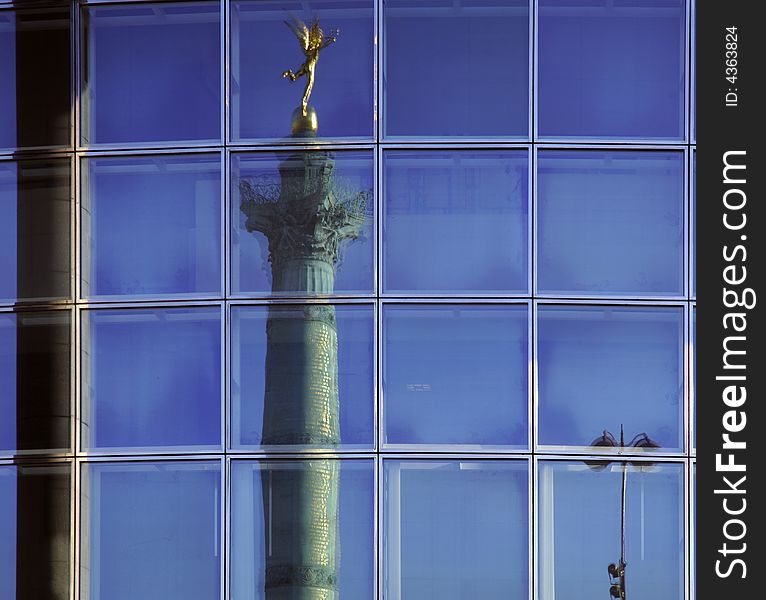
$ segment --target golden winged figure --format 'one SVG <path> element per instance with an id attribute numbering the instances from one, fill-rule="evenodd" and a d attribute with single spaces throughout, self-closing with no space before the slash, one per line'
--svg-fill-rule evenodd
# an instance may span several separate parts
<path id="1" fill-rule="evenodd" d="M 339 30 L 335 29 L 326 35 L 319 25 L 319 21 L 316 17 L 311 23 L 310 27 L 296 17 L 291 17 L 290 21 L 284 22 L 296 36 L 306 57 L 305 61 L 297 71 L 287 70 L 282 73 L 282 77 L 287 78 L 294 81 L 303 75 L 307 78 L 302 100 L 302 116 L 307 117 L 309 99 L 314 84 L 316 67 L 320 50 L 337 41 Z"/>

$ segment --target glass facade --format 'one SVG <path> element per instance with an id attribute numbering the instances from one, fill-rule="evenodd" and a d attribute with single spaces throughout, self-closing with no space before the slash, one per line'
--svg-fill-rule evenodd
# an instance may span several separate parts
<path id="1" fill-rule="evenodd" d="M 616 593 L 627 578 L 627 597 L 693 600 L 693 475 L 696 458 L 694 394 L 696 310 L 692 0 L 441 0 L 79 0 L 26 3 L 0 0 L 0 597 L 23 599 L 376 600 L 479 599 L 584 600 Z M 317 16 L 325 35 L 308 109 L 301 113 L 305 81 L 290 82 L 305 59 L 298 22 Z"/>

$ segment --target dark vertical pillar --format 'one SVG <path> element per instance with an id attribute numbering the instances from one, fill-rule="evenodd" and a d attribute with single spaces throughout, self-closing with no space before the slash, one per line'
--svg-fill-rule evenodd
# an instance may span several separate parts
<path id="1" fill-rule="evenodd" d="M 17 553 L 16 600 L 69 600 L 70 565 L 71 479 L 69 465 L 51 465 L 47 466 L 19 466 L 17 482 Z"/>
<path id="2" fill-rule="evenodd" d="M 18 147 L 71 146 L 71 22 L 69 6 L 50 10 L 16 11 L 16 119 Z M 19 161 L 18 167 L 17 238 L 17 298 L 24 300 L 68 297 L 70 293 L 70 160 L 55 161 Z M 70 446 L 70 338 L 69 313 L 19 314 L 17 318 L 17 446 L 20 450 L 61 449 Z M 69 556 L 71 489 L 69 467 L 19 467 L 17 494 L 17 539 L 16 600 L 67 600 L 69 596 Z"/>

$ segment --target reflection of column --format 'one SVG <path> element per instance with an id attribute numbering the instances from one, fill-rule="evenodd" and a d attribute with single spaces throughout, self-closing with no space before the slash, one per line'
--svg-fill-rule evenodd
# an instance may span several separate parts
<path id="1" fill-rule="evenodd" d="M 246 229 L 263 233 L 268 238 L 273 293 L 332 294 L 339 246 L 344 239 L 357 237 L 364 221 L 364 213 L 359 204 L 339 202 L 337 183 L 333 176 L 335 162 L 328 152 L 313 151 L 292 155 L 280 164 L 280 184 L 242 182 L 243 201 L 241 207 L 247 218 Z M 262 445 L 307 445 L 331 448 L 340 444 L 337 360 L 338 344 L 334 307 L 324 304 L 311 304 L 303 307 L 271 305 L 267 327 L 266 381 L 262 435 Z M 267 523 L 265 592 L 268 600 L 332 600 L 337 599 L 339 462 L 333 460 L 312 460 L 293 468 L 263 473 L 264 517 Z"/>

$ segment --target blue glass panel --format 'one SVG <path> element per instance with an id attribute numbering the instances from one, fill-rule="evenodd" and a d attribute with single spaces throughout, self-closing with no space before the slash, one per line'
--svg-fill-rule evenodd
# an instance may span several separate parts
<path id="1" fill-rule="evenodd" d="M 70 13 L 67 7 L 32 11 L 18 10 L 0 10 L 0 148 L 52 146 L 69 146 L 71 142 L 71 96 Z"/>
<path id="2" fill-rule="evenodd" d="M 542 292 L 599 295 L 683 295 L 684 222 L 684 155 L 680 152 L 588 151 L 540 151 L 538 158 L 537 214 L 538 290 Z"/>
<path id="3" fill-rule="evenodd" d="M 0 301 L 61 299 L 70 296 L 70 284 L 71 164 L 69 159 L 44 159 L 40 160 L 0 161 Z"/>
<path id="4" fill-rule="evenodd" d="M 528 369 L 528 326 L 526 305 L 515 306 L 425 305 L 414 306 L 384 305 L 384 365 L 385 441 L 390 444 L 434 444 L 527 446 Z"/>
<path id="5" fill-rule="evenodd" d="M 621 508 L 623 465 L 619 463 L 549 462 L 539 462 L 538 484 L 539 538 L 537 596 L 541 600 L 583 600 L 591 598 L 608 598 L 610 586 L 608 566 L 619 562 L 621 554 Z M 627 597 L 680 599 L 684 597 L 684 492 L 683 463 L 643 464 L 635 463 L 626 467 L 625 522 L 625 550 Z"/>
<path id="6" fill-rule="evenodd" d="M 692 429 L 693 435 L 692 444 L 692 448 L 696 450 L 697 416 L 697 398 L 696 394 L 697 382 L 697 351 L 696 343 L 697 339 L 696 328 L 696 305 L 692 309 L 692 340 L 691 344 L 692 364 L 692 376 L 690 384 L 691 388 L 690 393 L 690 399 L 693 410 L 693 424 Z"/>
<path id="7" fill-rule="evenodd" d="M 617 3 L 587 0 L 538 0 L 538 132 L 540 136 L 573 137 L 682 139 L 684 135 L 685 41 L 686 24 L 684 0 L 627 0 Z"/>
<path id="8" fill-rule="evenodd" d="M 44 312 L 0 313 L 0 422 L 0 453 L 12 454 L 18 451 L 33 450 L 63 451 L 69 448 L 71 423 L 70 312 L 61 310 Z"/>
<path id="9" fill-rule="evenodd" d="M 384 124 L 386 136 L 514 136 L 527 137 L 529 113 L 529 8 L 527 0 L 385 0 Z"/>
<path id="10" fill-rule="evenodd" d="M 69 464 L 58 462 L 54 464 L 18 465 L 0 465 L 0 596 L 4 599 L 65 599 L 70 597 L 71 487 L 71 468 Z"/>
<path id="11" fill-rule="evenodd" d="M 696 148 L 692 152 L 692 171 L 690 187 L 692 194 L 692 205 L 691 212 L 692 216 L 691 231 L 691 255 L 690 259 L 691 279 L 691 293 L 692 297 L 696 297 L 696 269 L 697 265 L 696 256 L 697 243 L 696 230 L 697 205 L 696 200 Z"/>
<path id="12" fill-rule="evenodd" d="M 309 306 L 281 305 L 275 306 L 232 307 L 232 335 L 234 343 L 232 355 L 232 412 L 235 447 L 263 445 L 264 403 L 268 378 L 273 385 L 283 385 L 283 392 L 297 392 L 296 387 L 286 382 L 312 372 L 326 374 L 337 382 L 338 402 L 338 426 L 342 447 L 372 447 L 374 431 L 374 308 L 369 305 L 340 305 L 328 307 L 334 314 L 335 326 L 319 323 L 318 329 L 312 330 L 316 323 Z M 314 356 L 306 346 L 306 340 L 315 335 L 318 340 L 331 331 L 337 332 L 337 347 L 335 360 L 328 364 L 319 365 L 318 371 L 312 371 L 309 357 Z M 305 402 L 310 403 L 318 397 L 312 390 L 306 390 Z M 288 326 L 280 331 L 274 330 L 276 322 L 290 321 Z M 272 389 L 271 397 L 274 402 L 286 402 L 287 398 L 277 396 Z M 283 336 L 288 331 L 292 333 L 292 337 Z"/>
<path id="13" fill-rule="evenodd" d="M 588 446 L 607 429 L 619 443 L 620 427 L 624 426 L 626 445 L 638 434 L 645 433 L 666 451 L 678 451 L 683 448 L 683 309 L 678 307 L 586 307 L 540 306 L 538 312 L 538 427 L 540 444 L 552 446 Z"/>
<path id="14" fill-rule="evenodd" d="M 88 189 L 83 195 L 83 253 L 87 261 L 83 276 L 83 296 L 117 295 L 190 294 L 221 293 L 221 190 L 220 157 L 216 154 L 118 158 L 99 158 L 86 161 Z"/>
<path id="15" fill-rule="evenodd" d="M 373 291 L 374 271 L 374 185 L 372 153 L 368 151 L 303 151 L 299 152 L 264 152 L 232 155 L 232 291 L 239 294 L 253 293 L 296 296 L 338 293 L 369 293 Z M 331 271 L 329 264 L 319 260 L 302 270 L 293 270 L 294 278 L 281 278 L 274 284 L 273 269 L 276 262 L 279 272 L 286 263 L 323 255 L 326 248 L 337 249 L 333 275 L 325 276 L 325 269 Z M 278 218 L 261 221 L 253 217 L 248 226 L 247 205 L 273 205 L 284 212 Z M 358 212 L 359 220 L 346 230 L 337 217 L 346 209 Z M 330 182 L 323 189 L 331 192 L 312 193 L 318 179 Z M 271 247 L 263 230 L 267 230 L 273 243 Z M 252 198 L 241 186 L 248 186 L 253 193 Z"/>
<path id="16" fill-rule="evenodd" d="M 220 447 L 221 397 L 221 352 L 220 309 L 216 307 L 200 308 L 94 310 L 83 313 L 84 408 L 83 443 L 92 448 L 182 446 Z"/>
<path id="17" fill-rule="evenodd" d="M 442 600 L 460 600 L 466 598 L 527 598 L 529 591 L 529 554 L 528 463 L 524 461 L 393 461 L 385 460 L 384 553 L 384 597 L 388 600 L 417 600 L 425 598 L 438 598 Z"/>
<path id="18" fill-rule="evenodd" d="M 305 83 L 303 77 L 294 83 L 281 77 L 281 73 L 289 69 L 297 71 L 306 58 L 296 38 L 283 22 L 293 15 L 310 25 L 313 16 L 319 17 L 322 30 L 328 34 L 335 28 L 339 29 L 338 41 L 321 52 L 316 68 L 316 78 L 310 100 L 318 115 L 318 135 L 323 138 L 354 137 L 372 138 L 373 129 L 375 37 L 373 27 L 374 8 L 372 0 L 351 0 L 340 3 L 334 0 L 314 0 L 302 2 L 297 13 L 295 3 L 282 1 L 236 0 L 232 3 L 233 34 L 232 57 L 232 101 L 233 135 L 236 139 L 249 138 L 279 138 L 289 136 L 292 112 L 300 105 Z"/>
<path id="19" fill-rule="evenodd" d="M 391 151 L 385 153 L 384 172 L 385 186 L 384 251 L 385 290 L 389 292 L 526 292 L 528 287 L 528 155 L 526 151 Z"/>
<path id="20" fill-rule="evenodd" d="M 322 589 L 338 590 L 325 597 L 357 599 L 373 598 L 375 594 L 375 523 L 374 464 L 372 460 L 347 460 L 316 459 L 265 462 L 233 461 L 231 469 L 232 487 L 231 510 L 231 572 L 230 595 L 232 600 L 262 600 L 273 597 L 275 589 L 281 589 L 285 598 L 307 597 L 305 584 L 313 585 L 311 596 L 317 597 Z M 273 591 L 268 597 L 264 591 L 267 587 Z"/>
<path id="21" fill-rule="evenodd" d="M 211 600 L 219 597 L 221 582 L 221 475 L 219 462 L 142 462 L 138 463 L 90 463 L 85 470 L 86 485 L 81 496 L 83 519 L 84 560 L 81 573 L 84 600 L 125 600 L 139 598 L 147 600 L 166 600 L 170 598 L 183 598 L 187 600 Z"/>
<path id="22" fill-rule="evenodd" d="M 92 7 L 85 10 L 87 57 L 83 74 L 82 92 L 84 107 L 83 143 L 89 144 L 214 140 L 221 139 L 220 16 L 218 2 L 196 2 L 192 3 L 155 3 L 136 6 L 112 6 Z"/>

